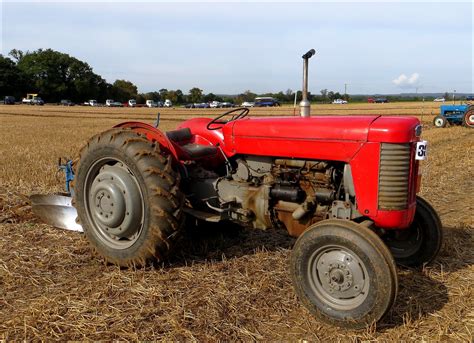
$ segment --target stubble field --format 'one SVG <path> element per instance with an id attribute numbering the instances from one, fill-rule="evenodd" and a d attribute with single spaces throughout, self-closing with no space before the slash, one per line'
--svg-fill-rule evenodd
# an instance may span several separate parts
<path id="1" fill-rule="evenodd" d="M 0 106 L 0 340 L 125 340 L 274 341 L 376 341 L 472 341 L 474 337 L 474 252 L 473 159 L 474 131 L 463 127 L 433 128 L 431 122 L 440 105 L 432 103 L 391 103 L 384 104 L 313 105 L 312 115 L 372 114 L 393 115 L 415 115 L 422 119 L 425 139 L 429 141 L 429 158 L 423 165 L 423 184 L 421 193 L 437 210 L 443 222 L 445 243 L 436 261 L 422 270 L 398 269 L 400 289 L 394 308 L 380 324 L 360 331 L 341 330 L 319 323 L 301 306 L 293 292 L 288 271 L 288 259 L 294 240 L 281 231 L 264 232 L 223 226 L 206 228 L 203 232 L 188 231 L 177 253 L 166 264 L 137 270 L 123 269 L 103 264 L 99 259 L 92 257 L 87 242 L 81 234 L 55 229 L 38 221 L 31 212 L 26 196 L 37 193 L 51 193 L 63 191 L 62 175 L 56 179 L 57 157 L 73 157 L 89 137 L 122 121 L 135 120 L 153 123 L 157 112 L 161 112 L 161 130 L 173 129 L 183 120 L 196 116 L 214 116 L 226 110 L 118 108 Z M 249 115 L 293 115 L 293 107 L 252 109 Z"/>

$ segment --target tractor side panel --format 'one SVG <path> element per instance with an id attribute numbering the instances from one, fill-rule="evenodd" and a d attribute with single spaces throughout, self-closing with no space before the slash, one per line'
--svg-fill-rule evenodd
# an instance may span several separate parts
<path id="1" fill-rule="evenodd" d="M 378 183 L 379 175 L 380 143 L 366 143 L 359 151 L 350 162 L 350 163 L 356 196 L 358 212 L 366 216 L 373 217 L 377 217 L 378 199 Z"/>
<path id="2" fill-rule="evenodd" d="M 370 125 L 377 117 L 362 116 L 358 117 L 342 117 L 311 117 L 307 118 L 297 117 L 262 118 L 250 118 L 227 124 L 224 129 L 226 148 L 230 153 L 239 154 L 258 155 L 293 158 L 340 161 L 348 162 L 366 141 Z M 230 138 L 229 134 L 231 125 L 233 130 Z"/>
<path id="3" fill-rule="evenodd" d="M 293 158 L 339 161 L 348 162 L 360 148 L 364 142 L 350 141 L 343 141 L 309 140 L 302 140 L 272 137 L 259 137 L 233 136 L 232 153 L 251 155 L 280 157 Z"/>

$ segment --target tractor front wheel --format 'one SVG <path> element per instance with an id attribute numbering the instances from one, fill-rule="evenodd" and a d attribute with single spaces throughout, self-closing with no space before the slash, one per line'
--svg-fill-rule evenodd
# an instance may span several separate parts
<path id="1" fill-rule="evenodd" d="M 362 328 L 381 319 L 390 309 L 396 297 L 398 285 L 395 262 L 388 249 L 377 235 L 365 226 L 353 222 L 335 219 L 322 221 L 311 226 L 299 237 L 292 251 L 290 262 L 290 267 L 293 284 L 297 295 L 307 309 L 318 319 L 329 324 L 349 328 Z"/>
<path id="2" fill-rule="evenodd" d="M 74 186 L 75 204 L 80 222 L 84 230 L 85 235 L 93 247 L 106 261 L 122 266 L 143 266 L 151 259 L 162 260 L 168 253 L 180 229 L 184 218 L 181 210 L 183 197 L 179 189 L 179 174 L 174 170 L 171 158 L 166 158 L 160 150 L 158 144 L 149 141 L 143 136 L 129 129 L 115 128 L 99 134 L 92 138 L 81 151 L 79 163 L 76 167 L 76 178 Z"/>
<path id="3" fill-rule="evenodd" d="M 447 121 L 446 117 L 439 115 L 440 116 L 436 116 L 433 121 L 434 126 L 438 128 L 442 128 L 446 127 L 448 121 Z"/>
<path id="4" fill-rule="evenodd" d="M 443 238 L 441 221 L 438 215 L 432 206 L 427 201 L 420 197 L 417 198 L 415 217 L 410 227 L 403 230 L 387 230 L 383 238 L 393 255 L 397 264 L 410 267 L 419 267 L 432 261 L 437 255 L 441 247 Z"/>
<path id="5" fill-rule="evenodd" d="M 463 124 L 465 127 L 474 128 L 474 106 L 470 106 L 464 115 L 463 120 Z"/>

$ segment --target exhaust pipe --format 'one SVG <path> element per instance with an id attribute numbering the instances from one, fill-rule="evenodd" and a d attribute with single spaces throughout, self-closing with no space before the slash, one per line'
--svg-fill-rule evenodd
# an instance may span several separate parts
<path id="1" fill-rule="evenodd" d="M 310 102 L 308 99 L 308 61 L 314 54 L 315 56 L 315 51 L 316 50 L 312 49 L 306 53 L 302 56 L 303 60 L 303 81 L 302 100 L 300 103 L 300 116 L 303 117 L 310 117 Z"/>

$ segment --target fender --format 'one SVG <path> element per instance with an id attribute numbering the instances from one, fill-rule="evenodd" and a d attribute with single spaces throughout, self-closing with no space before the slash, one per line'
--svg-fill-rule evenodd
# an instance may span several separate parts
<path id="1" fill-rule="evenodd" d="M 138 133 L 144 134 L 149 141 L 156 142 L 160 145 L 161 149 L 168 153 L 172 155 L 177 163 L 181 164 L 176 150 L 171 142 L 168 138 L 165 133 L 158 129 L 148 124 L 140 122 L 135 122 L 131 121 L 129 122 L 123 122 L 113 127 L 116 128 L 129 128 Z"/>

